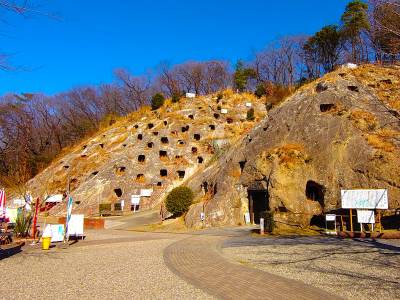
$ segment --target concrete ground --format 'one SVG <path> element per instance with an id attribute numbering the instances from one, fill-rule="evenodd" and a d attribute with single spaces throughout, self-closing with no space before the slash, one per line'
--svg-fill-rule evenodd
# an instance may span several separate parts
<path id="1" fill-rule="evenodd" d="M 10 299 L 33 298 L 49 299 L 102 298 L 109 299 L 122 298 L 145 299 L 209 299 L 213 298 L 230 299 L 336 299 L 340 298 L 355 299 L 400 299 L 400 276 L 398 270 L 400 263 L 400 241 L 343 240 L 329 237 L 269 237 L 263 238 L 251 236 L 252 227 L 216 228 L 193 232 L 176 233 L 137 232 L 126 230 L 132 226 L 146 224 L 156 216 L 151 213 L 121 219 L 111 229 L 86 231 L 86 240 L 72 243 L 67 247 L 54 247 L 47 251 L 40 250 L 40 245 L 23 247 L 23 251 L 0 261 L 0 268 L 4 275 L 0 290 L 0 298 Z"/>
<path id="2" fill-rule="evenodd" d="M 246 266 L 256 268 L 263 271 L 290 279 L 294 279 L 347 299 L 400 299 L 400 240 L 352 240 L 315 236 L 317 237 L 275 237 L 257 238 L 245 237 L 241 239 L 229 240 L 225 242 L 223 250 L 224 255 Z"/>
<path id="3" fill-rule="evenodd" d="M 169 245 L 183 238 L 183 235 L 155 234 L 148 234 L 120 231 L 104 231 L 89 232 L 85 241 L 81 241 L 65 249 L 56 247 L 46 251 L 38 249 L 29 249 L 29 246 L 21 253 L 0 261 L 0 268 L 4 274 L 0 290 L 0 298 L 7 299 L 22 299 L 26 298 L 37 299 L 91 299 L 95 298 L 114 299 L 175 299 L 179 298 L 190 299 L 211 299 L 211 296 L 189 284 L 169 270 L 163 259 L 163 251 Z"/>

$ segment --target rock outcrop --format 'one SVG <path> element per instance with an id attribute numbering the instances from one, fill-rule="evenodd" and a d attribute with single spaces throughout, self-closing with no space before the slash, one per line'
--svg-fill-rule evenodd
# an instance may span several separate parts
<path id="1" fill-rule="evenodd" d="M 280 105 L 269 112 L 267 117 L 254 128 L 249 134 L 225 151 L 216 163 L 191 179 L 189 185 L 197 191 L 204 190 L 202 201 L 192 206 L 185 220 L 188 227 L 198 227 L 203 226 L 199 216 L 205 211 L 205 226 L 234 225 L 243 223 L 244 214 L 249 211 L 249 195 L 256 198 L 262 196 L 264 208 L 275 211 L 275 219 L 279 225 L 294 225 L 304 227 L 309 225 L 314 216 L 340 208 L 340 190 L 360 188 L 388 188 L 390 208 L 400 208 L 400 67 L 379 67 L 366 65 L 353 69 L 342 68 L 312 83 L 302 87 Z"/>
<path id="2" fill-rule="evenodd" d="M 47 198 L 45 196 L 59 193 L 65 194 L 69 186 L 74 201 L 73 212 L 92 216 L 99 214 L 99 204 L 111 204 L 111 210 L 115 210 L 115 205 L 124 201 L 124 210 L 131 210 L 131 195 L 138 195 L 144 192 L 146 196 L 141 197 L 140 209 L 150 209 L 160 204 L 167 192 L 178 185 L 184 184 L 193 174 L 200 173 L 209 165 L 213 163 L 216 152 L 244 136 L 266 113 L 264 102 L 250 94 L 236 94 L 229 90 L 224 92 L 221 100 L 214 95 L 197 97 L 193 99 L 183 99 L 178 103 L 167 102 L 160 110 L 152 111 L 146 107 L 135 113 L 121 119 L 111 126 L 104 129 L 71 149 L 65 149 L 63 154 L 46 169 L 27 183 L 33 197 Z M 49 213 L 56 216 L 65 214 L 66 199 L 62 203 L 52 208 Z M 256 112 L 256 121 L 246 121 L 246 115 L 251 105 Z"/>

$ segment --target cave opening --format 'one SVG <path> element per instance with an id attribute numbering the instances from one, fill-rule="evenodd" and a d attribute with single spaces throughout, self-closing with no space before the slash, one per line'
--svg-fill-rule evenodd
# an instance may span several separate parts
<path id="1" fill-rule="evenodd" d="M 305 191 L 307 199 L 308 199 L 319 202 L 322 208 L 324 207 L 324 197 L 326 190 L 324 186 L 317 183 L 315 181 L 309 180 L 306 185 L 306 189 Z"/>
<path id="2" fill-rule="evenodd" d="M 210 126 L 209 124 L 209 128 L 212 130 L 215 130 L 215 125 L 211 124 Z"/>
<path id="3" fill-rule="evenodd" d="M 142 140 L 143 139 L 143 135 L 142 134 L 138 134 L 137 138 L 138 140 Z"/>
<path id="4" fill-rule="evenodd" d="M 198 158 L 197 156 L 197 160 L 199 164 L 202 164 L 204 160 L 203 157 L 199 156 Z"/>
<path id="5" fill-rule="evenodd" d="M 160 150 L 159 153 L 159 157 L 162 159 L 168 158 L 168 156 L 167 151 L 163 150 Z"/>
<path id="6" fill-rule="evenodd" d="M 142 163 L 145 162 L 146 157 L 144 157 L 146 156 L 142 154 L 138 156 L 138 162 Z"/>
<path id="7" fill-rule="evenodd" d="M 320 111 L 322 112 L 326 112 L 334 109 L 335 108 L 335 104 L 331 103 L 326 103 L 328 104 L 320 104 Z"/>
<path id="8" fill-rule="evenodd" d="M 261 214 L 266 211 L 270 210 L 269 203 L 269 196 L 268 191 L 264 189 L 254 190 L 250 189 L 249 191 L 248 189 L 248 201 L 250 217 L 250 222 L 254 224 L 259 224 L 260 222 Z"/>
<path id="9" fill-rule="evenodd" d="M 162 137 L 161 139 L 161 143 L 166 144 L 170 143 L 169 142 L 168 137 Z"/>
<path id="10" fill-rule="evenodd" d="M 153 142 L 149 142 L 147 145 L 148 148 L 153 148 L 154 144 Z"/>
<path id="11" fill-rule="evenodd" d="M 148 123 L 147 125 L 148 129 L 152 129 L 154 126 L 154 124 L 152 123 Z"/>
<path id="12" fill-rule="evenodd" d="M 199 134 L 194 134 L 194 138 L 197 142 L 198 141 L 201 139 L 201 135 Z"/>
<path id="13" fill-rule="evenodd" d="M 184 179 L 185 175 L 185 171 L 179 170 L 177 172 L 179 179 Z"/>
<path id="14" fill-rule="evenodd" d="M 192 147 L 191 152 L 192 150 L 192 154 L 197 154 L 198 150 L 197 147 Z"/>
<path id="15" fill-rule="evenodd" d="M 114 192 L 115 194 L 118 198 L 122 196 L 123 192 L 121 188 L 118 188 L 114 189 Z"/>
<path id="16" fill-rule="evenodd" d="M 167 169 L 161 169 L 160 171 L 160 175 L 161 177 L 165 177 L 169 174 L 168 173 Z"/>

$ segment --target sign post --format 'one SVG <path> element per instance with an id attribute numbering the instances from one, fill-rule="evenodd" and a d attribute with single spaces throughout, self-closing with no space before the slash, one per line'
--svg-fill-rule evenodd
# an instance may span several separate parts
<path id="1" fill-rule="evenodd" d="M 264 235 L 264 218 L 260 218 L 260 235 Z"/>
<path id="2" fill-rule="evenodd" d="M 33 239 L 34 240 L 35 240 L 36 232 L 37 219 L 39 204 L 40 199 L 38 197 L 36 200 L 35 207 L 35 211 L 33 219 L 32 235 Z"/>

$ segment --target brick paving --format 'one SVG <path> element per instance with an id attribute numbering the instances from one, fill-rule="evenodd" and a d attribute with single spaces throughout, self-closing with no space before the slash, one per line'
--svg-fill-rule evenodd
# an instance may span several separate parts
<path id="1" fill-rule="evenodd" d="M 211 295 L 224 299 L 326 299 L 340 299 L 322 290 L 297 281 L 288 279 L 259 270 L 254 269 L 235 263 L 229 261 L 220 255 L 220 250 L 221 244 L 226 238 L 225 234 L 209 235 L 205 234 L 203 235 L 196 235 L 176 242 L 167 247 L 164 252 L 164 260 L 168 267 L 174 272 L 193 285 L 202 289 Z"/>

